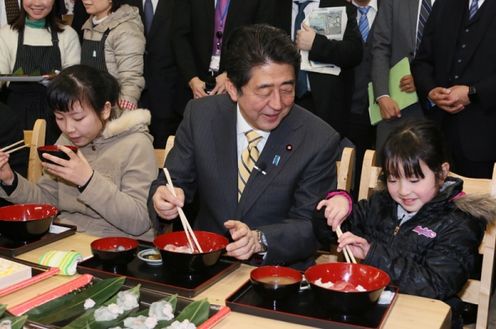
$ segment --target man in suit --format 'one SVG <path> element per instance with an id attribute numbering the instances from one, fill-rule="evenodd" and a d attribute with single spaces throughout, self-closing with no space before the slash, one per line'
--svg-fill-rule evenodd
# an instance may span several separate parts
<path id="1" fill-rule="evenodd" d="M 286 0 L 277 0 L 278 15 L 274 19 L 274 25 L 287 31 L 293 38 L 298 49 L 308 51 L 310 60 L 325 63 L 335 64 L 343 70 L 337 75 L 309 72 L 299 79 L 305 80 L 301 89 L 298 85 L 296 103 L 308 109 L 328 123 L 340 133 L 343 137 L 347 135 L 347 125 L 353 87 L 353 72 L 352 68 L 359 64 L 362 58 L 362 43 L 356 20 L 356 9 L 350 4 L 344 0 L 302 0 L 298 1 Z M 347 23 L 342 40 L 330 40 L 324 35 L 316 34 L 315 30 L 307 26 L 295 26 L 298 11 L 299 3 L 305 5 L 304 12 L 306 18 L 315 8 L 338 7 L 346 7 Z"/>
<path id="2" fill-rule="evenodd" d="M 328 190 L 336 186 L 336 161 L 338 154 L 339 135 L 323 121 L 294 103 L 295 76 L 300 64 L 300 57 L 289 36 L 282 30 L 266 25 L 251 25 L 235 30 L 225 49 L 225 65 L 228 78 L 226 85 L 228 95 L 218 95 L 190 101 L 185 111 L 185 117 L 177 132 L 174 147 L 167 157 L 166 166 L 170 171 L 178 197 L 174 197 L 166 186 L 163 173 L 151 186 L 149 208 L 151 217 L 157 227 L 160 219 L 171 220 L 177 216 L 176 206 L 181 207 L 191 201 L 197 192 L 199 200 L 199 211 L 195 223 L 195 228 L 229 235 L 232 241 L 226 248 L 229 255 L 242 260 L 262 258 L 262 264 L 278 264 L 303 269 L 312 264 L 317 244 L 311 220 L 316 204 Z"/>
<path id="3" fill-rule="evenodd" d="M 179 78 L 171 43 L 172 37 L 172 26 L 175 0 L 151 0 L 151 22 L 147 22 L 147 16 L 144 10 L 147 0 L 124 0 L 125 3 L 138 8 L 145 28 L 146 45 L 144 57 L 144 69 L 145 87 L 140 97 L 139 106 L 150 110 L 152 116 L 150 131 L 154 138 L 154 148 L 164 148 L 168 137 L 174 134 L 182 118 L 184 104 L 178 104 L 178 84 Z M 74 18 L 71 26 L 76 29 L 82 38 L 81 27 L 89 16 L 87 14 L 81 1 L 76 1 L 74 11 Z"/>
<path id="4" fill-rule="evenodd" d="M 425 29 L 424 38 L 413 65 L 413 72 L 419 95 L 428 114 L 438 120 L 443 129 L 451 150 L 453 171 L 466 176 L 490 178 L 496 158 L 496 104 L 493 99 L 496 92 L 496 20 L 496 1 L 492 0 L 465 1 L 461 0 L 437 0 Z"/>
<path id="5" fill-rule="evenodd" d="M 389 95 L 389 71 L 397 62 L 406 57 L 411 61 L 414 57 L 418 42 L 419 28 L 423 29 L 419 22 L 422 0 L 382 0 L 376 19 L 372 42 L 372 69 L 371 74 L 374 90 L 374 96 L 379 106 L 383 120 L 377 125 L 377 134 L 376 149 L 380 150 L 390 132 L 406 120 L 424 117 L 419 103 L 414 104 L 400 112 L 398 105 Z M 416 91 L 412 75 L 405 75 L 400 82 L 400 87 L 403 91 L 411 93 Z"/>
<path id="6" fill-rule="evenodd" d="M 360 170 L 362 163 L 364 154 L 366 150 L 375 148 L 376 129 L 371 124 L 368 109 L 369 105 L 368 92 L 368 85 L 371 79 L 370 75 L 371 67 L 371 42 L 374 29 L 374 22 L 379 6 L 379 0 L 355 0 L 351 2 L 356 7 L 357 15 L 357 22 L 363 42 L 363 53 L 362 62 L 354 68 L 354 85 L 350 111 L 348 132 L 347 136 L 355 146 L 356 157 L 355 166 L 354 190 L 357 195 L 360 179 Z"/>
<path id="7" fill-rule="evenodd" d="M 175 22 L 173 42 L 173 46 L 176 56 L 176 60 L 181 74 L 184 81 L 183 86 L 189 88 L 187 99 L 196 98 L 223 93 L 225 89 L 226 74 L 223 73 L 222 44 L 236 27 L 257 23 L 270 23 L 274 12 L 273 0 L 181 0 L 176 2 L 175 11 Z M 219 10 L 220 17 L 216 17 L 216 10 Z M 219 26 L 215 24 L 216 19 L 220 20 Z M 221 10 L 216 8 L 220 5 L 224 6 Z"/>

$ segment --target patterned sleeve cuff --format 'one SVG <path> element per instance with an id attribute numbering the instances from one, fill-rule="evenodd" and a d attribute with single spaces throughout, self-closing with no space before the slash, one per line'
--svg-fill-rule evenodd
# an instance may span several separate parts
<path id="1" fill-rule="evenodd" d="M 126 110 L 135 110 L 137 108 L 137 104 L 124 99 L 120 99 L 119 101 L 119 105 L 121 109 Z"/>
<path id="2" fill-rule="evenodd" d="M 348 210 L 347 216 L 351 215 L 353 203 L 352 199 L 350 195 L 347 191 L 338 189 L 330 192 L 327 194 L 326 199 L 329 199 L 337 195 L 339 195 L 343 196 L 347 199 L 349 207 Z"/>

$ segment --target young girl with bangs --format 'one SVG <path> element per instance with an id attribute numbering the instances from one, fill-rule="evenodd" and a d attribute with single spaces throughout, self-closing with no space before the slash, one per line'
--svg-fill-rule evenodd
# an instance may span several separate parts
<path id="1" fill-rule="evenodd" d="M 374 266 L 387 272 L 391 278 L 391 284 L 398 287 L 400 292 L 443 300 L 453 308 L 453 328 L 459 328 L 463 324 L 460 315 L 462 303 L 457 296 L 476 266 L 479 246 L 488 220 L 494 218 L 496 206 L 494 200 L 488 197 L 463 195 L 463 180 L 448 176 L 449 166 L 441 132 L 433 123 L 426 121 L 415 121 L 406 124 L 391 133 L 383 148 L 382 163 L 383 172 L 380 178 L 382 185 L 368 200 L 362 200 L 352 205 L 351 199 L 344 191 L 329 192 L 327 199 L 320 202 L 316 209 L 325 208 L 324 214 L 330 229 L 317 234 L 328 240 L 339 225 L 345 233 L 338 239 L 338 252 L 347 246 L 355 257 L 361 259 L 362 263 Z"/>

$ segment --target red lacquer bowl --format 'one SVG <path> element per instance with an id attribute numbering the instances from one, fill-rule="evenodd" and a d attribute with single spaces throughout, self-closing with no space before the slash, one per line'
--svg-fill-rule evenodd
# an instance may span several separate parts
<path id="1" fill-rule="evenodd" d="M 44 162 L 55 164 L 53 162 L 47 159 L 42 156 L 43 153 L 47 153 L 65 160 L 69 160 L 70 159 L 68 155 L 66 153 L 59 149 L 59 145 L 44 145 L 46 146 L 41 146 L 37 148 L 38 155 L 40 160 Z M 78 148 L 76 146 L 66 145 L 65 146 L 70 149 L 75 153 L 77 153 Z"/>
<path id="2" fill-rule="evenodd" d="M 250 280 L 255 290 L 260 294 L 267 298 L 275 300 L 280 299 L 287 298 L 293 294 L 295 294 L 299 291 L 302 278 L 302 274 L 296 270 L 291 268 L 280 266 L 261 266 L 251 271 L 250 276 Z"/>
<path id="3" fill-rule="evenodd" d="M 17 204 L 0 208 L 0 234 L 14 241 L 32 241 L 42 236 L 47 233 L 53 220 L 58 213 L 58 209 L 51 205 L 47 204 Z"/>
<path id="4" fill-rule="evenodd" d="M 178 231 L 163 234 L 158 236 L 154 239 L 154 246 L 160 251 L 164 266 L 168 269 L 184 274 L 199 272 L 204 270 L 214 265 L 218 262 L 221 255 L 228 243 L 228 239 L 220 234 L 204 231 L 194 231 L 198 241 L 204 253 L 195 252 L 193 253 L 188 253 L 176 251 L 165 250 L 166 245 L 172 245 L 176 247 L 183 247 L 188 246 L 188 241 L 184 231 Z"/>
<path id="5" fill-rule="evenodd" d="M 386 286 L 390 283 L 390 278 L 387 273 L 377 268 L 368 265 L 338 262 L 336 263 L 318 264 L 307 269 L 304 274 L 306 279 L 322 304 L 323 306 L 327 306 L 330 312 L 342 314 L 348 314 L 368 309 L 375 304 Z M 317 280 L 325 284 L 330 282 L 334 284 L 334 287 L 324 288 Z M 364 287 L 364 291 L 357 291 L 358 286 Z"/>
<path id="6" fill-rule="evenodd" d="M 105 237 L 93 241 L 91 244 L 91 249 L 94 256 L 102 262 L 104 266 L 109 266 L 126 265 L 135 257 L 138 247 L 138 243 L 135 239 L 124 237 Z"/>

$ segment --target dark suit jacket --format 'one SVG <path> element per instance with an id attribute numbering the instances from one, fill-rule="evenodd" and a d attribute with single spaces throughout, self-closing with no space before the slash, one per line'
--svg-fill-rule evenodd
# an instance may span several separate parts
<path id="1" fill-rule="evenodd" d="M 214 0 L 178 0 L 175 6 L 175 21 L 173 45 L 178 65 L 183 78 L 186 83 L 190 81 L 193 77 L 197 76 L 204 81 L 207 78 L 212 51 L 212 42 L 214 34 L 214 23 L 215 11 Z M 223 41 L 225 42 L 230 34 L 235 28 L 256 23 L 270 23 L 274 12 L 273 4 L 273 0 L 231 0 L 226 20 Z M 222 60 L 221 62 L 221 72 L 222 70 Z"/>
<path id="2" fill-rule="evenodd" d="M 435 107 L 429 111 L 439 114 L 447 136 L 450 140 L 457 139 L 459 149 L 453 150 L 459 152 L 472 161 L 496 161 L 496 107 L 494 97 L 496 90 L 496 19 L 496 1 L 485 1 L 472 21 L 467 24 L 468 0 L 437 0 L 434 6 L 427 24 L 424 29 L 423 40 L 413 65 L 413 72 L 418 94 L 421 98 L 421 103 L 426 105 L 428 92 L 437 86 L 448 87 L 455 85 L 475 85 L 480 100 L 467 106 L 460 112 L 456 114 L 449 114 Z M 466 29 L 472 30 L 474 37 L 463 48 L 463 60 L 460 64 L 455 57 L 460 46 L 458 40 Z M 453 73 L 454 65 L 458 65 L 458 77 L 456 80 Z"/>
<path id="3" fill-rule="evenodd" d="M 348 18 L 345 32 L 342 41 L 332 40 L 328 40 L 324 35 L 317 35 L 309 53 L 309 59 L 315 61 L 326 63 L 331 63 L 340 66 L 342 70 L 339 76 L 309 72 L 308 75 L 309 80 L 316 113 L 325 121 L 329 123 L 342 134 L 346 134 L 346 120 L 350 107 L 351 97 L 353 90 L 353 72 L 352 68 L 360 63 L 362 58 L 362 42 L 356 19 L 356 8 L 345 0 L 321 0 L 319 7 L 329 7 L 346 6 L 346 10 Z M 274 19 L 274 25 L 285 30 L 290 34 L 292 25 L 292 0 L 277 0 L 277 7 L 278 13 Z"/>
<path id="4" fill-rule="evenodd" d="M 195 223 L 195 228 L 229 235 L 223 224 L 226 220 L 233 219 L 241 220 L 253 229 L 258 228 L 266 235 L 268 242 L 268 252 L 264 260 L 265 264 L 278 264 L 304 268 L 312 263 L 317 244 L 313 231 L 311 218 L 317 203 L 330 189 L 336 186 L 336 169 L 335 164 L 338 154 L 339 135 L 324 122 L 296 104 L 278 127 L 272 131 L 260 156 L 258 163 L 259 167 L 265 167 L 266 176 L 254 170 L 246 185 L 239 204 L 237 198 L 237 179 L 238 171 L 236 125 L 237 112 L 236 106 L 227 95 L 218 95 L 190 101 L 185 111 L 185 117 L 177 132 L 174 147 L 167 157 L 166 166 L 171 173 L 175 186 L 180 187 L 184 190 L 187 204 L 198 192 L 199 202 L 199 211 Z M 150 197 L 154 194 L 158 186 L 166 183 L 162 172 L 158 178 L 151 186 Z M 153 205 L 149 205 L 152 220 L 157 224 L 157 216 L 153 209 Z M 278 164 L 273 164 L 275 155 L 281 156 Z"/>

